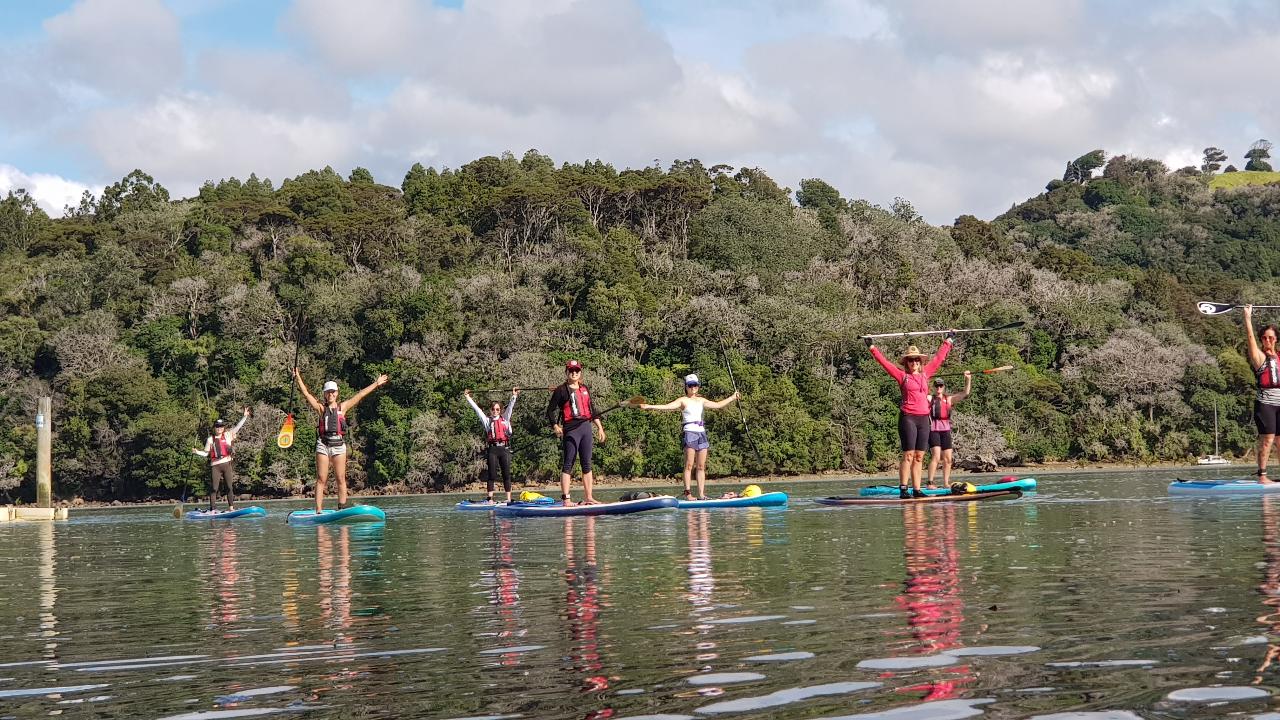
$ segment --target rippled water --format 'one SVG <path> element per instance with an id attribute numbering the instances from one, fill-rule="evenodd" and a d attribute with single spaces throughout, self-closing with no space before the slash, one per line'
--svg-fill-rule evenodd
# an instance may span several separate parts
<path id="1" fill-rule="evenodd" d="M 284 523 L 285 505 L 272 505 L 268 519 L 215 523 L 175 520 L 162 508 L 80 513 L 68 523 L 0 525 L 0 717 L 222 718 L 295 715 L 310 718 L 713 718 L 1157 718 L 1264 717 L 1280 709 L 1280 499 L 1168 498 L 1166 473 L 1080 474 L 1041 477 L 1041 492 L 1010 502 L 877 508 L 819 508 L 804 498 L 850 491 L 847 483 L 793 484 L 790 508 L 672 511 L 607 518 L 497 520 L 484 513 L 452 511 L 453 498 L 387 500 L 385 525 L 292 529 Z"/>

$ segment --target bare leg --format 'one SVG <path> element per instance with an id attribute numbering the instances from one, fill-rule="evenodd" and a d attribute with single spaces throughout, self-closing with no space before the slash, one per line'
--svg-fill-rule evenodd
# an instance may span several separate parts
<path id="1" fill-rule="evenodd" d="M 1257 453 L 1259 482 L 1266 483 L 1274 482 L 1269 479 L 1266 475 L 1266 471 L 1271 451 L 1275 438 L 1275 434 L 1264 434 L 1259 436 L 1259 441 Z"/>
<path id="2" fill-rule="evenodd" d="M 909 451 L 904 451 L 902 457 L 899 468 L 899 483 L 900 487 L 905 487 L 909 485 L 910 479 L 911 457 L 913 452 Z"/>
<path id="3" fill-rule="evenodd" d="M 589 471 L 583 473 L 584 497 L 584 503 L 594 503 L 595 501 L 592 493 L 593 491 L 593 472 Z"/>
<path id="4" fill-rule="evenodd" d="M 570 489 L 571 479 L 570 473 L 561 472 L 560 483 L 562 492 L 561 494 L 563 502 L 567 505 L 572 504 L 569 493 Z"/>
<path id="5" fill-rule="evenodd" d="M 705 468 L 708 454 L 708 450 L 704 449 L 696 452 L 696 476 L 699 498 L 705 498 L 705 485 L 706 473 Z"/>
<path id="6" fill-rule="evenodd" d="M 317 452 L 316 459 L 317 476 L 316 483 L 315 496 L 316 504 L 315 506 L 317 514 L 323 511 L 323 504 L 329 468 L 329 456 Z"/>
<path id="7" fill-rule="evenodd" d="M 938 446 L 931 447 L 931 456 L 928 473 L 927 486 L 931 488 L 935 486 L 934 478 L 940 462 L 940 457 L 944 451 Z M 947 473 L 944 468 L 944 485 L 945 485 Z"/>
<path id="8" fill-rule="evenodd" d="M 942 467 L 943 487 L 950 487 L 952 466 L 953 462 L 953 449 L 947 449 L 942 452 Z"/>
<path id="9" fill-rule="evenodd" d="M 345 471 L 347 458 L 346 453 L 332 457 L 332 464 L 334 469 L 338 487 L 338 504 L 340 509 L 347 507 L 347 489 Z"/>
<path id="10" fill-rule="evenodd" d="M 921 490 L 921 482 L 923 466 L 923 461 L 924 451 L 911 451 L 912 460 L 910 469 L 912 486 L 916 490 Z"/>
<path id="11" fill-rule="evenodd" d="M 685 496 L 691 497 L 691 487 L 693 468 L 695 464 L 696 452 L 691 448 L 684 448 L 683 484 Z"/>

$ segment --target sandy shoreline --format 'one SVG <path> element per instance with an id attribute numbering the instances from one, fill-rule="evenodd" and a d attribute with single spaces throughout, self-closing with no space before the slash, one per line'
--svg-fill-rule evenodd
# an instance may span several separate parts
<path id="1" fill-rule="evenodd" d="M 954 472 L 953 479 L 977 483 L 1009 475 L 1021 477 L 1037 477 L 1071 473 L 1160 472 L 1208 470 L 1241 471 L 1241 476 L 1252 469 L 1252 464 L 1246 461 L 1230 465 L 1206 466 L 1181 463 L 1148 464 L 1094 463 L 1085 464 L 1065 463 L 1010 467 L 987 473 Z M 854 486 L 874 484 L 897 484 L 897 474 L 832 473 L 758 477 L 728 477 L 708 479 L 707 489 L 736 489 L 752 483 L 758 485 L 819 483 L 847 480 Z M 672 478 L 597 479 L 596 488 L 610 490 L 669 487 L 674 495 L 683 487 L 679 476 Z M 178 503 L 171 499 L 137 501 L 83 502 L 57 501 L 54 506 L 71 508 L 77 511 L 113 509 L 135 507 L 171 507 Z M 387 494 L 360 494 L 351 496 L 362 499 L 467 496 L 484 495 L 484 483 L 474 483 L 462 489 L 438 492 Z M 270 504 L 293 503 L 309 500 L 311 495 L 288 497 L 241 497 L 236 501 L 242 504 Z M 518 490 L 531 490 L 555 496 L 560 492 L 558 484 L 519 485 Z M 190 508 L 202 506 L 205 500 L 188 500 L 184 505 Z M 575 495 L 581 495 L 581 483 L 576 479 L 572 488 Z M 329 497 L 334 495 L 331 482 Z M 500 487 L 496 495 L 502 496 Z"/>

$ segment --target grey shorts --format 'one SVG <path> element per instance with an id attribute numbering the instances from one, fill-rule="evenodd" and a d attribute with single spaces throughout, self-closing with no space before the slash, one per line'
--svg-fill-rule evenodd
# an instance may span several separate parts
<path id="1" fill-rule="evenodd" d="M 683 431 L 682 436 L 682 447 L 686 449 L 692 449 L 696 451 L 708 450 L 710 446 L 708 436 L 706 432 Z"/>
<path id="2" fill-rule="evenodd" d="M 316 454 L 332 457 L 336 456 L 345 455 L 347 451 L 347 447 L 345 443 L 337 446 L 327 446 L 321 441 L 317 441 L 316 450 Z"/>

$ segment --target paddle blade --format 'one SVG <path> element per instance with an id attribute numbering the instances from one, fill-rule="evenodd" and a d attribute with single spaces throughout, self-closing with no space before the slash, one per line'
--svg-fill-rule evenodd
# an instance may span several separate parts
<path id="1" fill-rule="evenodd" d="M 173 513 L 173 517 L 176 519 L 182 519 L 184 516 L 184 507 L 182 503 L 179 503 L 174 506 Z"/>
<path id="2" fill-rule="evenodd" d="M 293 443 L 295 424 L 292 414 L 289 414 L 286 418 L 278 435 L 277 440 L 278 447 L 282 449 L 287 449 L 291 447 Z"/>
<path id="3" fill-rule="evenodd" d="M 637 407 L 646 403 L 646 398 L 640 395 L 636 395 L 618 403 L 622 407 Z"/>
<path id="4" fill-rule="evenodd" d="M 1237 306 L 1233 304 L 1216 303 L 1205 301 L 1197 302 L 1197 308 L 1200 313 L 1210 316 L 1224 314 L 1234 310 Z"/>
<path id="5" fill-rule="evenodd" d="M 986 369 L 980 371 L 984 374 L 990 374 L 1002 372 L 1014 369 L 1012 365 L 1007 365 L 994 368 Z"/>

